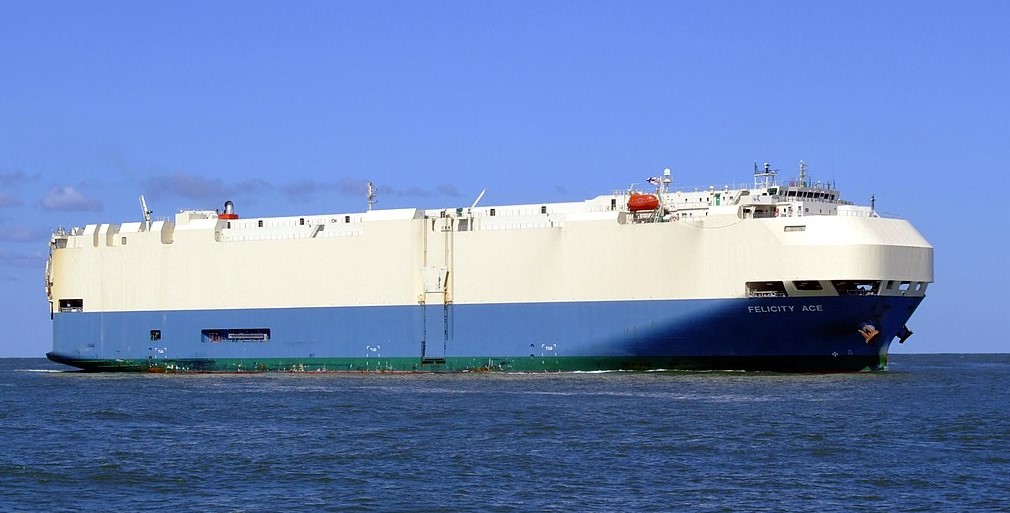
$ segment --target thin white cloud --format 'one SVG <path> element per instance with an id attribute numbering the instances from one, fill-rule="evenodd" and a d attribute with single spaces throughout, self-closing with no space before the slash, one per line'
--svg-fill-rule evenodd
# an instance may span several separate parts
<path id="1" fill-rule="evenodd" d="M 269 182 L 259 179 L 252 179 L 236 183 L 232 189 L 233 193 L 254 193 L 263 190 L 267 190 L 273 187 Z"/>
<path id="2" fill-rule="evenodd" d="M 143 188 L 149 192 L 150 197 L 175 196 L 192 199 L 210 199 L 217 200 L 226 199 L 234 195 L 244 193 L 254 193 L 260 190 L 269 188 L 270 184 L 262 180 L 254 179 L 231 184 L 225 182 L 218 178 L 208 178 L 181 172 L 168 176 L 156 176 L 146 179 L 141 182 Z"/>
<path id="3" fill-rule="evenodd" d="M 53 211 L 92 211 L 97 212 L 102 210 L 102 202 L 88 197 L 76 189 L 72 186 L 55 186 L 50 189 L 42 200 L 42 206 L 44 210 Z"/>
<path id="4" fill-rule="evenodd" d="M 409 197 L 422 197 L 426 198 L 434 195 L 429 191 L 416 186 L 412 186 L 401 192 L 397 192 L 398 195 Z"/>
<path id="5" fill-rule="evenodd" d="M 50 233 L 48 230 L 23 226 L 10 226 L 0 225 L 0 242 L 8 242 L 27 243 L 44 241 L 50 239 Z"/>
<path id="6" fill-rule="evenodd" d="M 47 257 L 41 253 L 31 253 L 11 252 L 0 248 L 0 265 L 21 268 L 43 268 Z"/>
<path id="7" fill-rule="evenodd" d="M 12 187 L 38 179 L 38 175 L 28 175 L 22 171 L 18 171 L 10 172 L 0 172 L 0 185 L 7 187 Z"/>
<path id="8" fill-rule="evenodd" d="M 13 195 L 0 193 L 0 208 L 12 207 L 21 205 L 22 203 L 20 199 Z"/>
<path id="9" fill-rule="evenodd" d="M 153 197 L 165 195 L 197 199 L 211 198 L 218 199 L 229 194 L 228 190 L 220 179 L 210 179 L 200 176 L 196 176 L 180 172 L 167 176 L 155 176 L 142 181 L 143 188 Z"/>
<path id="10" fill-rule="evenodd" d="M 225 198 L 244 193 L 255 193 L 267 190 L 280 192 L 290 201 L 297 202 L 310 200 L 319 195 L 332 191 L 344 196 L 365 197 L 368 180 L 344 177 L 335 182 L 318 181 L 309 179 L 273 185 L 265 181 L 256 179 L 229 185 L 219 179 L 209 179 L 180 172 L 173 175 L 165 175 L 148 178 L 141 183 L 144 189 L 150 191 L 149 198 L 170 195 L 193 199 L 216 199 Z M 439 196 L 460 197 L 458 190 L 452 184 L 440 184 L 435 191 L 415 186 L 400 189 L 374 183 L 376 197 L 405 197 L 428 198 Z"/>
<path id="11" fill-rule="evenodd" d="M 355 179 L 344 177 L 336 184 L 336 189 L 342 194 L 352 196 L 365 195 L 367 190 L 367 180 Z"/>
<path id="12" fill-rule="evenodd" d="M 440 184 L 437 189 L 439 194 L 452 197 L 459 197 L 460 193 L 453 184 Z"/>
<path id="13" fill-rule="evenodd" d="M 416 186 L 409 186 L 405 188 L 396 188 L 383 184 L 373 183 L 377 196 L 390 196 L 414 198 L 431 198 L 437 196 L 459 197 L 461 193 L 451 184 L 440 184 L 434 191 Z M 340 194 L 351 196 L 362 196 L 366 194 L 368 181 L 362 179 L 342 178 L 337 184 L 325 185 L 325 188 L 337 190 Z"/>
<path id="14" fill-rule="evenodd" d="M 292 201 L 304 201 L 309 199 L 322 192 L 336 190 L 342 193 L 346 193 L 345 188 L 351 184 L 346 185 L 338 183 L 319 182 L 311 180 L 304 180 L 280 185 L 279 190 Z"/>

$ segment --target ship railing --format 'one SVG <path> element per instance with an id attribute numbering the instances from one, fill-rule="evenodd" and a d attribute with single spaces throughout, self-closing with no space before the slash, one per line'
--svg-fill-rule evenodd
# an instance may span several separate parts
<path id="1" fill-rule="evenodd" d="M 872 217 L 876 217 L 888 219 L 900 219 L 904 218 L 901 215 L 888 212 L 873 212 Z"/>
<path id="2" fill-rule="evenodd" d="M 838 210 L 835 214 L 839 216 L 852 217 L 880 217 L 874 212 L 869 211 L 851 210 L 846 209 L 844 210 Z"/>
<path id="3" fill-rule="evenodd" d="M 554 227 L 553 221 L 546 221 L 542 222 L 510 223 L 494 222 L 496 223 L 475 223 L 471 229 L 484 231 L 493 230 L 535 229 L 550 228 Z"/>
<path id="4" fill-rule="evenodd" d="M 749 190 L 753 188 L 751 183 L 728 183 L 730 184 L 725 184 L 720 188 L 712 184 L 703 186 L 680 186 L 668 189 L 668 193 L 671 194 L 679 192 L 684 193 L 715 192 L 719 192 L 743 190 Z"/>

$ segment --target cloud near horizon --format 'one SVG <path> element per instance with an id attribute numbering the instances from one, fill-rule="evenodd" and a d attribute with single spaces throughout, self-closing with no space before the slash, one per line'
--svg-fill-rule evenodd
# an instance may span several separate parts
<path id="1" fill-rule="evenodd" d="M 42 209 L 49 211 L 87 211 L 98 212 L 102 210 L 102 203 L 96 199 L 90 198 L 85 195 L 72 186 L 55 186 L 50 188 L 42 200 Z"/>
<path id="2" fill-rule="evenodd" d="M 0 208 L 12 207 L 21 205 L 22 203 L 20 199 L 13 195 L 0 193 Z"/>
<path id="3" fill-rule="evenodd" d="M 461 195 L 454 185 L 450 184 L 440 184 L 437 189 L 439 194 L 446 196 L 453 197 L 458 197 Z"/>
<path id="4" fill-rule="evenodd" d="M 154 198 L 169 196 L 200 200 L 210 199 L 217 200 L 233 199 L 234 196 L 254 194 L 266 191 L 278 191 L 288 200 L 292 202 L 308 201 L 319 195 L 332 191 L 344 196 L 365 197 L 368 180 L 344 177 L 335 182 L 304 180 L 275 184 L 259 179 L 249 180 L 233 184 L 228 184 L 218 178 L 208 178 L 181 172 L 170 175 L 152 176 L 141 181 L 141 186 L 149 197 Z M 440 196 L 451 197 L 460 197 L 459 191 L 451 184 L 440 184 L 433 190 L 415 186 L 411 186 L 401 189 L 384 185 L 374 184 L 377 197 L 387 196 L 428 198 Z"/>
<path id="5" fill-rule="evenodd" d="M 19 170 L 20 171 L 8 172 L 0 172 L 0 185 L 11 188 L 20 184 L 35 181 L 39 175 L 29 175 Z"/>
<path id="6" fill-rule="evenodd" d="M 320 193 L 325 191 L 336 190 L 343 192 L 344 185 L 340 183 L 319 182 L 312 180 L 302 180 L 289 183 L 278 186 L 282 193 L 291 201 L 295 202 L 308 200 Z"/>
<path id="7" fill-rule="evenodd" d="M 232 184 L 225 184 L 222 180 L 217 178 L 209 179 L 202 176 L 193 175 L 183 172 L 178 172 L 168 176 L 163 175 L 151 177 L 141 181 L 142 188 L 150 191 L 149 196 L 154 197 L 160 197 L 166 195 L 198 200 L 209 199 L 222 202 L 236 195 L 251 193 L 270 188 L 270 183 L 258 179 L 248 180 Z"/>
<path id="8" fill-rule="evenodd" d="M 438 196 L 459 197 L 461 193 L 451 184 L 439 184 L 434 191 L 417 186 L 410 186 L 401 189 L 383 184 L 373 183 L 377 197 L 387 196 L 429 198 Z M 340 194 L 348 196 L 365 196 L 367 189 L 368 180 L 344 177 L 336 184 L 330 185 L 326 188 L 337 190 Z"/>
<path id="9" fill-rule="evenodd" d="M 28 243 L 45 241 L 50 238 L 50 232 L 45 229 L 35 228 L 23 226 L 5 226 L 0 223 L 0 242 Z"/>
<path id="10" fill-rule="evenodd" d="M 21 268 L 43 268 L 48 257 L 40 252 L 32 253 L 11 252 L 0 248 L 0 265 Z"/>

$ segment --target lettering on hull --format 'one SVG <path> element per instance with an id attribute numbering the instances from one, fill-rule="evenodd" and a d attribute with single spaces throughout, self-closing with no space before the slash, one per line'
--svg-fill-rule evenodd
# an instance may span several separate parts
<path id="1" fill-rule="evenodd" d="M 810 305 L 782 305 L 754 306 L 752 305 L 747 307 L 748 313 L 766 314 L 767 313 L 792 313 L 797 311 L 804 312 L 825 312 L 822 304 L 812 304 Z"/>

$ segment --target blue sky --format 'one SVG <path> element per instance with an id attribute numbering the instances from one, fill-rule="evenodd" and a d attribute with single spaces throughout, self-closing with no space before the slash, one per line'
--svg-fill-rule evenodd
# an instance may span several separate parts
<path id="1" fill-rule="evenodd" d="M 752 163 L 768 161 L 790 176 L 804 159 L 815 178 L 835 180 L 846 198 L 863 204 L 875 194 L 878 211 L 910 219 L 936 248 L 936 282 L 909 325 L 917 334 L 894 352 L 1008 352 L 1007 194 L 1010 178 L 1010 2 L 509 1 L 231 2 L 63 2 L 6 0 L 0 4 L 0 319 L 4 328 L 0 356 L 41 356 L 52 346 L 42 274 L 49 234 L 56 227 L 139 220 L 138 195 L 145 194 L 156 218 L 184 208 L 217 208 L 232 198 L 240 214 L 259 216 L 363 210 L 363 181 L 379 183 L 381 208 L 466 206 L 486 187 L 482 204 L 578 200 L 619 189 L 670 166 L 677 186 L 702 186 L 749 182 Z"/>

